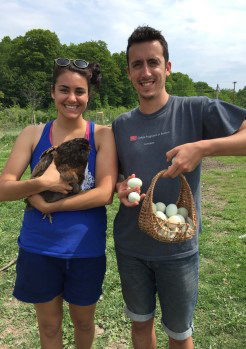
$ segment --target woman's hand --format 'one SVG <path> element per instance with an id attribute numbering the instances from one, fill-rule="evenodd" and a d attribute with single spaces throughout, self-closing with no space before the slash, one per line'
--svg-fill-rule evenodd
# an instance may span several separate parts
<path id="1" fill-rule="evenodd" d="M 53 203 L 48 203 L 44 200 L 42 196 L 38 194 L 36 194 L 29 196 L 27 199 L 31 205 L 31 206 L 35 208 L 41 212 L 45 214 L 48 214 L 53 212 L 52 207 L 53 207 Z"/>
<path id="2" fill-rule="evenodd" d="M 128 188 L 127 182 L 132 178 L 135 178 L 135 174 L 133 174 L 123 181 L 117 183 L 116 186 L 116 190 L 118 194 L 118 197 L 121 203 L 125 205 L 127 207 L 133 207 L 139 205 L 139 201 L 129 202 L 128 197 L 129 193 L 134 192 L 138 192 L 136 193 L 140 194 L 140 187 L 137 187 L 129 189 Z M 146 194 L 141 194 L 140 197 L 140 201 L 144 199 L 145 195 Z"/>
<path id="3" fill-rule="evenodd" d="M 66 182 L 62 179 L 55 165 L 54 160 L 46 170 L 42 176 L 40 176 L 40 179 L 46 189 L 44 190 L 49 190 L 55 192 L 59 192 L 64 194 L 68 194 L 71 189 L 72 191 L 72 187 Z"/>

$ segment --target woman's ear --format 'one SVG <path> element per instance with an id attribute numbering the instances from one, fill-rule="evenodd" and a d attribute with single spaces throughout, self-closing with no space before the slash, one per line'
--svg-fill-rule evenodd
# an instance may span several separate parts
<path id="1" fill-rule="evenodd" d="M 54 94 L 54 87 L 55 86 L 51 85 L 50 90 L 52 99 L 55 99 Z"/>

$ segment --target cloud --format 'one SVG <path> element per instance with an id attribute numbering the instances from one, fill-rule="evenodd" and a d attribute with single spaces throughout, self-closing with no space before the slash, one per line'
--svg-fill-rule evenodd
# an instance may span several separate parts
<path id="1" fill-rule="evenodd" d="M 221 88 L 233 88 L 232 81 L 238 81 L 237 88 L 243 88 L 246 84 L 246 59 L 245 30 L 246 5 L 244 0 L 205 0 L 126 0 L 122 1 L 106 0 L 54 0 L 43 3 L 39 0 L 12 0 L 0 3 L 0 40 L 7 35 L 13 39 L 17 36 L 23 35 L 29 30 L 37 28 L 48 29 L 56 33 L 62 44 L 78 43 L 93 40 L 102 40 L 106 42 L 111 53 L 126 50 L 128 36 L 139 25 L 147 24 L 161 30 L 169 43 L 170 57 L 173 64 L 173 70 L 188 74 L 195 81 L 204 81 L 215 88 L 218 82 Z"/>

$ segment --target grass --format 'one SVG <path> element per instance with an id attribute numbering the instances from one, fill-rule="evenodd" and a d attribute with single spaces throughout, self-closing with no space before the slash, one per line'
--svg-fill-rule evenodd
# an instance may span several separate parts
<path id="1" fill-rule="evenodd" d="M 201 265 L 199 287 L 199 299 L 194 318 L 195 331 L 193 336 L 196 349 L 244 349 L 246 326 L 245 305 L 245 291 L 246 269 L 245 261 L 246 239 L 239 237 L 246 234 L 245 215 L 246 170 L 246 157 L 224 157 L 204 162 L 205 166 L 202 176 L 203 232 L 200 237 L 200 249 Z M 113 220 L 118 208 L 118 201 L 115 197 L 113 204 L 107 208 L 108 214 L 107 247 L 107 270 L 102 298 L 98 303 L 96 315 L 97 334 L 93 349 L 126 349 L 131 348 L 130 322 L 124 316 L 121 292 L 114 251 L 113 234 Z M 0 349 L 34 349 L 39 348 L 38 330 L 33 306 L 16 301 L 13 297 L 12 292 L 15 280 L 15 267 L 11 266 L 6 272 L 0 273 L 0 288 L 1 292 L 0 303 L 1 314 L 0 321 Z M 23 214 L 24 202 L 20 201 L 0 203 L 0 268 L 17 256 L 17 239 Z M 74 349 L 73 340 L 73 328 L 65 305 L 63 333 L 65 349 Z M 4 166 L 15 138 L 14 134 L 0 138 L 0 170 Z M 167 348 L 167 336 L 163 333 L 160 323 L 160 310 L 158 305 L 156 319 L 156 326 L 158 345 L 158 349 Z M 29 176 L 28 170 L 25 176 Z"/>

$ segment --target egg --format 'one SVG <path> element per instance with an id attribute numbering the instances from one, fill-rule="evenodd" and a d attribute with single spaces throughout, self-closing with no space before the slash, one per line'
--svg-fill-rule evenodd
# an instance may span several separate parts
<path id="1" fill-rule="evenodd" d="M 155 203 L 152 202 L 152 212 L 155 213 L 156 213 L 157 209 L 156 211 L 156 207 Z"/>
<path id="2" fill-rule="evenodd" d="M 168 231 L 167 226 L 166 228 L 165 226 L 161 228 L 158 233 L 159 235 L 167 237 L 168 233 Z"/>
<path id="3" fill-rule="evenodd" d="M 169 231 L 168 234 L 168 238 L 170 239 L 174 239 L 176 235 L 176 230 L 171 231 L 173 230 Z"/>
<path id="4" fill-rule="evenodd" d="M 181 223 L 181 219 L 178 215 L 174 215 L 170 217 L 169 216 L 168 221 L 170 229 L 175 229 L 178 223 Z"/>
<path id="5" fill-rule="evenodd" d="M 135 192 L 130 192 L 132 193 L 129 193 L 128 197 L 128 201 L 131 202 L 140 201 L 140 196 L 139 194 Z"/>
<path id="6" fill-rule="evenodd" d="M 177 214 L 178 210 L 176 205 L 174 204 L 170 204 L 166 207 L 166 211 L 165 211 L 167 216 L 170 217 Z"/>
<path id="7" fill-rule="evenodd" d="M 142 180 L 138 178 L 132 178 L 128 180 L 127 184 L 129 188 L 141 187 L 142 185 Z"/>
<path id="8" fill-rule="evenodd" d="M 182 207 L 178 208 L 178 214 L 182 215 L 185 219 L 188 217 L 188 211 L 185 207 Z"/>
<path id="9" fill-rule="evenodd" d="M 158 202 L 154 205 L 156 205 L 156 210 L 159 211 L 165 212 L 166 206 L 163 202 Z"/>
<path id="10" fill-rule="evenodd" d="M 185 218 L 180 214 L 175 215 L 178 216 L 180 218 L 181 222 L 181 223 L 185 223 Z"/>
<path id="11" fill-rule="evenodd" d="M 187 216 L 186 221 L 189 225 L 190 229 L 194 230 L 192 229 L 194 229 L 194 225 L 192 220 L 189 216 L 188 218 Z"/>
<path id="12" fill-rule="evenodd" d="M 165 214 L 161 211 L 156 211 L 155 215 L 163 220 L 166 220 L 167 218 Z"/>

